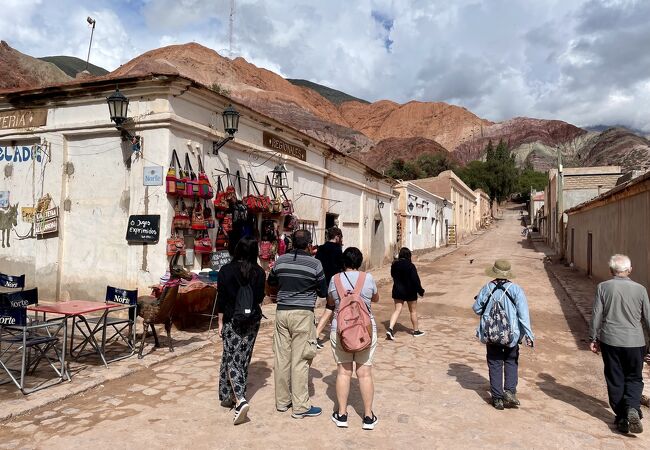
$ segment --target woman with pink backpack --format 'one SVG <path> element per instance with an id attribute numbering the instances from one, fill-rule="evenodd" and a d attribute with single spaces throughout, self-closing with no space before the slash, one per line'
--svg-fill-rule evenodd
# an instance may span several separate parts
<path id="1" fill-rule="evenodd" d="M 374 391 L 374 384 L 372 374 L 372 363 L 377 344 L 377 332 L 375 320 L 371 310 L 371 303 L 380 301 L 376 284 L 371 274 L 358 271 L 364 259 L 362 253 L 358 248 L 348 247 L 343 253 L 344 271 L 334 276 L 331 281 L 328 290 L 327 308 L 325 312 L 325 320 L 321 319 L 317 332 L 318 336 L 328 321 L 327 316 L 333 316 L 330 337 L 334 358 L 338 366 L 336 385 L 336 391 L 338 407 L 332 415 L 331 420 L 339 427 L 344 428 L 348 426 L 347 403 L 354 362 L 364 407 L 364 414 L 362 426 L 363 430 L 373 430 L 379 420 L 372 410 Z"/>

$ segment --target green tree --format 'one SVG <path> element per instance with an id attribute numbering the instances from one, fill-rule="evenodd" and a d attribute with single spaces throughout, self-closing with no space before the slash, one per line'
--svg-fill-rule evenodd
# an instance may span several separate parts
<path id="1" fill-rule="evenodd" d="M 447 170 L 456 170 L 457 168 L 456 164 L 448 158 L 445 154 L 439 153 L 427 153 L 419 156 L 416 161 L 416 166 L 422 173 L 422 178 L 434 177 Z"/>
<path id="2" fill-rule="evenodd" d="M 536 171 L 531 168 L 524 168 L 520 173 L 517 181 L 516 192 L 518 192 L 521 200 L 526 201 L 530 199 L 530 190 L 541 191 L 548 185 L 548 174 L 545 172 L 540 172 Z"/>
<path id="3" fill-rule="evenodd" d="M 515 192 L 517 181 L 519 174 L 514 157 L 511 153 L 506 142 L 500 140 L 496 148 L 492 148 L 491 140 L 486 148 L 486 178 L 488 190 L 487 192 L 490 197 L 491 202 L 502 202 Z"/>
<path id="4" fill-rule="evenodd" d="M 464 168 L 458 170 L 457 174 L 465 184 L 466 184 L 472 189 L 481 189 L 488 193 L 489 191 L 489 181 L 488 183 L 489 175 L 486 169 L 486 163 L 479 160 L 469 162 Z"/>
<path id="5" fill-rule="evenodd" d="M 413 162 L 405 162 L 403 159 L 399 158 L 392 161 L 390 165 L 386 170 L 385 174 L 390 177 L 395 179 L 408 180 L 412 180 L 422 178 L 422 172 L 418 168 Z"/>

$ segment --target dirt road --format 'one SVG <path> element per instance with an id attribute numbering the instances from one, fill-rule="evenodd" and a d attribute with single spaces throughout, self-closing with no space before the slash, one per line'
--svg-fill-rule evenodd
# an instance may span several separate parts
<path id="1" fill-rule="evenodd" d="M 434 262 L 421 258 L 419 268 L 427 294 L 420 305 L 422 338 L 410 337 L 407 313 L 403 313 L 394 343 L 383 339 L 384 324 L 379 326 L 381 334 L 375 365 L 376 396 L 374 409 L 380 420 L 375 431 L 361 431 L 361 403 L 357 382 L 353 382 L 348 430 L 337 429 L 329 418 L 335 402 L 335 366 L 329 347 L 319 352 L 311 370 L 312 403 L 324 408 L 322 417 L 297 420 L 274 410 L 271 339 L 272 327 L 265 327 L 258 338 L 250 374 L 250 422 L 233 428 L 231 411 L 219 407 L 216 388 L 220 347 L 199 351 L 107 385 L 5 424 L 0 431 L 0 448 L 135 448 L 331 448 L 591 448 L 650 447 L 650 422 L 646 421 L 647 434 L 623 436 L 613 431 L 613 415 L 607 406 L 601 359 L 586 350 L 587 327 L 560 287 L 552 282 L 544 267 L 543 257 L 521 239 L 517 211 L 507 211 L 497 228 L 449 256 Z M 484 348 L 473 338 L 477 319 L 470 309 L 474 296 L 487 280 L 482 271 L 498 257 L 508 258 L 529 299 L 533 329 L 538 338 L 535 350 L 522 349 L 520 360 L 519 410 L 496 411 L 490 406 Z M 390 285 L 380 288 L 381 302 L 375 310 L 379 323 L 385 323 L 392 309 Z"/>

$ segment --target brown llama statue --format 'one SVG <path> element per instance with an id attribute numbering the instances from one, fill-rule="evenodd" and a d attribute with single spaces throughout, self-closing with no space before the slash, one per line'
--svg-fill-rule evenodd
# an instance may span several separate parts
<path id="1" fill-rule="evenodd" d="M 138 316 L 142 317 L 143 321 L 143 330 L 138 358 L 141 359 L 147 333 L 149 326 L 154 337 L 156 347 L 160 347 L 160 345 L 154 324 L 164 324 L 168 339 L 169 351 L 174 352 L 171 336 L 172 315 L 178 296 L 178 291 L 181 278 L 188 280 L 192 279 L 191 273 L 180 266 L 176 265 L 180 254 L 178 250 L 170 262 L 170 279 L 165 285 L 159 297 L 147 296 L 142 296 L 138 298 L 137 305 Z"/>

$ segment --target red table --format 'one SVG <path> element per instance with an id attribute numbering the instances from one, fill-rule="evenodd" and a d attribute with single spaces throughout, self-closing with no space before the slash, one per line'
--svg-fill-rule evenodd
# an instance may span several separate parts
<path id="1" fill-rule="evenodd" d="M 67 319 L 73 318 L 73 337 L 75 325 L 85 338 L 75 347 L 71 339 L 69 354 L 74 357 L 73 350 L 81 347 L 76 357 L 79 357 L 82 350 L 89 344 L 92 346 L 95 351 L 100 357 L 105 366 L 108 367 L 104 352 L 104 336 L 101 347 L 94 336 L 100 326 L 103 326 L 103 332 L 105 335 L 107 315 L 110 309 L 119 307 L 122 305 L 95 301 L 76 300 L 47 304 L 40 304 L 28 307 L 28 310 L 38 313 L 42 313 L 45 321 L 46 319 L 46 314 L 56 314 L 64 316 L 64 335 L 63 354 L 65 358 L 65 344 L 67 340 Z M 89 313 L 103 311 L 103 313 L 92 329 L 84 315 Z M 86 330 L 83 329 L 80 324 L 84 325 Z"/>

